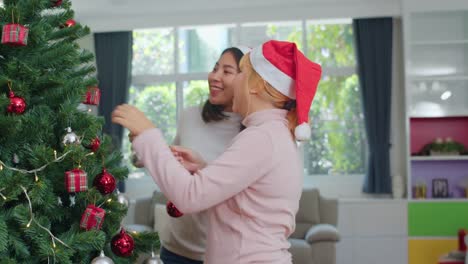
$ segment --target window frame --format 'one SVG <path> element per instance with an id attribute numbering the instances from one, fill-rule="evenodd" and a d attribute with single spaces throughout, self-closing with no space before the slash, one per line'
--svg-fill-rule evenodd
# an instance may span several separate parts
<path id="1" fill-rule="evenodd" d="M 189 27 L 163 27 L 166 28 L 171 28 L 174 35 L 173 51 L 174 69 L 174 74 L 148 74 L 132 75 L 132 86 L 149 86 L 155 83 L 171 82 L 175 83 L 176 93 L 176 118 L 177 116 L 176 126 L 178 123 L 179 116 L 184 107 L 184 82 L 196 81 L 201 80 L 206 80 L 209 72 L 203 72 L 181 73 L 179 69 L 179 55 L 178 48 L 180 45 L 180 30 L 197 28 L 198 26 L 194 25 Z M 351 19 L 338 19 L 320 20 L 300 19 L 302 20 L 278 21 L 262 22 L 240 23 L 221 24 L 201 25 L 199 27 L 211 26 L 229 26 L 234 30 L 233 39 L 234 45 L 242 45 L 242 27 L 246 26 L 272 24 L 285 25 L 295 25 L 300 24 L 302 31 L 302 53 L 308 54 L 307 36 L 308 32 L 308 25 L 315 24 L 321 24 L 325 25 L 334 24 L 351 24 Z M 323 73 L 322 76 L 335 77 L 358 75 L 357 65 L 347 66 L 336 67 L 324 66 L 322 69 Z M 304 167 L 304 176 L 307 178 L 328 176 L 336 177 L 339 175 L 329 174 L 307 174 Z M 298 144 L 299 149 L 302 162 L 304 165 L 305 154 L 304 145 Z M 338 176 L 349 176 L 353 177 L 358 176 L 362 177 L 363 174 L 351 174 L 341 175 Z"/>

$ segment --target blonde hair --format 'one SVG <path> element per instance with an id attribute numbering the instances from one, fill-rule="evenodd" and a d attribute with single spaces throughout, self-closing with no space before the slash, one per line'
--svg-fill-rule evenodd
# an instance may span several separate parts
<path id="1" fill-rule="evenodd" d="M 278 91 L 260 76 L 253 68 L 250 60 L 250 56 L 248 55 L 242 57 L 240 64 L 241 69 L 247 73 L 248 78 L 247 83 L 247 87 L 253 87 L 258 88 L 259 95 L 264 98 L 271 101 L 275 107 L 280 109 L 284 109 L 286 104 L 292 100 Z M 297 125 L 297 115 L 296 108 L 294 107 L 288 110 L 287 118 L 288 122 L 288 127 L 292 136 L 294 140 L 295 138 L 294 132 Z M 250 106 L 250 99 L 247 105 Z"/>

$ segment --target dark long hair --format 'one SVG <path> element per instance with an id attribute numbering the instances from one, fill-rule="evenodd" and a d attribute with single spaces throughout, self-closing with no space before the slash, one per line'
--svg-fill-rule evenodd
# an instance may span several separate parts
<path id="1" fill-rule="evenodd" d="M 227 116 L 223 113 L 224 107 L 223 105 L 217 105 L 213 104 L 208 100 L 207 100 L 204 105 L 202 111 L 202 119 L 203 119 L 205 123 L 220 121 L 225 119 L 229 117 Z M 239 66 L 240 61 L 244 54 L 241 50 L 235 47 L 231 47 L 226 49 L 222 52 L 221 56 L 227 53 L 231 53 L 234 57 L 236 61 L 237 66 Z"/>

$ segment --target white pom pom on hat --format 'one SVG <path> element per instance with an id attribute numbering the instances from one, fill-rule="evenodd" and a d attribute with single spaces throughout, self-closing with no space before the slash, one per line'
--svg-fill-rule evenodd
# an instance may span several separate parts
<path id="1" fill-rule="evenodd" d="M 295 129 L 295 136 L 298 141 L 305 141 L 310 139 L 311 133 L 310 125 L 308 124 L 310 108 L 319 82 L 321 77 L 322 70 L 320 65 L 309 60 L 302 52 L 298 50 L 295 43 L 283 41 L 271 40 L 254 49 L 250 53 L 250 59 L 253 67 L 259 75 L 281 93 L 291 99 L 296 100 L 296 108 L 298 120 L 298 125 Z"/>

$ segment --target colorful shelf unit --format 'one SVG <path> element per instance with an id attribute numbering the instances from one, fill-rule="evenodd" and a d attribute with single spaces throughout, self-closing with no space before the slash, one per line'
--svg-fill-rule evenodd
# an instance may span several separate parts
<path id="1" fill-rule="evenodd" d="M 408 203 L 408 258 L 409 264 L 418 264 L 437 263 L 437 259 L 441 256 L 446 254 L 451 251 L 456 250 L 458 246 L 457 233 L 460 228 L 468 228 L 468 202 L 446 202 L 442 203 L 435 201 L 425 203 L 421 203 L 414 201 Z"/>
<path id="2" fill-rule="evenodd" d="M 414 155 L 422 149 L 425 144 L 429 143 L 438 137 L 445 138 L 449 137 L 456 141 L 468 146 L 468 116 L 462 116 L 458 117 L 450 117 L 428 118 L 410 118 L 410 143 L 411 155 Z"/>
<path id="3" fill-rule="evenodd" d="M 468 160 L 440 160 L 436 161 L 412 161 L 411 168 L 411 173 L 412 177 L 411 182 L 411 186 L 416 186 L 418 183 L 425 182 L 427 190 L 426 197 L 428 199 L 434 198 L 432 194 L 433 187 L 433 183 L 439 179 L 447 180 L 448 186 L 448 198 L 456 198 L 458 199 L 467 197 L 465 184 L 468 184 Z"/>
<path id="4" fill-rule="evenodd" d="M 408 264 L 437 264 L 440 257 L 457 249 L 457 233 L 460 228 L 468 229 L 468 200 L 463 184 L 468 181 L 468 156 L 417 156 L 423 147 L 437 138 L 450 138 L 468 148 L 468 1 L 464 0 L 445 1 L 435 0 L 402 0 L 404 43 L 405 78 L 406 104 L 408 171 L 407 181 L 408 187 Z M 432 185 L 434 179 L 446 179 L 437 183 L 438 191 L 445 181 L 448 186 L 443 193 L 449 193 L 447 198 L 432 197 Z M 415 199 L 415 195 L 422 195 L 425 199 Z M 425 188 L 412 188 L 419 185 Z"/>
<path id="5" fill-rule="evenodd" d="M 465 187 L 468 183 L 468 156 L 463 155 L 443 156 L 415 156 L 426 144 L 431 142 L 437 138 L 445 138 L 449 137 L 453 140 L 459 142 L 468 147 L 468 117 L 460 116 L 462 117 L 417 118 L 410 118 L 410 152 L 412 156 L 410 164 L 410 173 L 411 177 L 409 182 L 410 186 L 416 186 L 424 184 L 426 191 L 425 199 L 429 199 L 434 198 L 432 194 L 434 180 L 440 179 L 445 180 L 448 184 L 447 198 L 455 198 L 453 199 L 467 198 L 467 192 Z M 416 199 L 415 189 L 411 188 L 411 197 Z"/>

